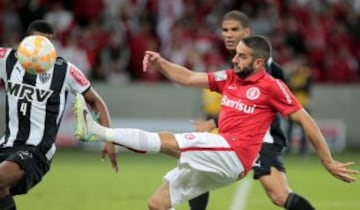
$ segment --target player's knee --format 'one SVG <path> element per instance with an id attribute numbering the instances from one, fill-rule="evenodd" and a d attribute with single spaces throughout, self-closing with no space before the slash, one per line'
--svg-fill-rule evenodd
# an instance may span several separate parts
<path id="1" fill-rule="evenodd" d="M 161 200 L 156 198 L 157 197 L 151 197 L 148 201 L 148 206 L 149 210 L 161 210 L 165 208 L 162 205 Z"/>
<path id="2" fill-rule="evenodd" d="M 288 194 L 287 192 L 280 192 L 282 193 L 276 192 L 271 192 L 273 193 L 269 193 L 269 196 L 271 200 L 274 204 L 278 206 L 283 207 L 285 204 Z"/>
<path id="3" fill-rule="evenodd" d="M 9 194 L 9 190 L 10 188 L 21 180 L 25 173 L 18 165 L 18 164 L 12 162 L 6 161 L 5 161 L 0 164 L 0 196 L 1 196 L 5 194 Z"/>

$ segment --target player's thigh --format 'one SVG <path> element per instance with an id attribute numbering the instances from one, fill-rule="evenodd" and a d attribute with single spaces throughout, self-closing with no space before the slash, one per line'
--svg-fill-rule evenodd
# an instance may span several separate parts
<path id="1" fill-rule="evenodd" d="M 151 196 L 148 202 L 151 209 L 157 209 L 154 207 L 163 207 L 167 209 L 169 209 L 171 208 L 171 204 L 169 188 L 169 184 L 167 180 L 164 180 L 162 184 Z"/>
<path id="2" fill-rule="evenodd" d="M 0 165 L 0 188 L 9 187 L 16 185 L 23 177 L 25 173 L 23 169 L 21 169 L 19 165 L 17 163 L 10 161 L 4 160 L 6 161 L 1 162 Z"/>
<path id="3" fill-rule="evenodd" d="M 50 166 L 50 162 L 40 153 L 38 152 L 36 148 L 27 146 L 23 146 L 12 150 L 7 152 L 6 158 L 1 164 L 0 170 L 1 172 L 0 176 L 5 177 L 4 180 L 6 180 L 6 185 L 10 186 L 10 191 L 12 195 L 18 195 L 27 193 L 29 190 L 41 181 L 43 176 L 48 172 Z"/>

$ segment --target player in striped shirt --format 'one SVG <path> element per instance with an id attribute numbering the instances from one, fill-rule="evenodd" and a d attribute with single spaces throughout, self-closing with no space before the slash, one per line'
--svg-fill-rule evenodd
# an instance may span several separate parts
<path id="1" fill-rule="evenodd" d="M 8 48 L 0 48 L 0 76 L 5 85 L 6 108 L 5 112 L 6 120 L 6 127 L 5 132 L 0 141 L 0 210 L 14 210 L 16 207 L 13 196 L 26 193 L 34 186 L 40 182 L 50 169 L 52 159 L 56 150 L 55 142 L 57 133 L 63 116 L 68 94 L 82 94 L 88 103 L 99 115 L 99 122 L 104 126 L 109 126 L 110 120 L 107 108 L 103 100 L 91 86 L 89 81 L 78 68 L 69 62 L 62 58 L 58 57 L 54 66 L 49 70 L 42 74 L 27 74 L 17 60 L 16 50 Z M 33 35 L 35 34 L 45 36 L 51 40 L 54 35 L 54 30 L 50 24 L 41 20 L 36 20 L 29 25 L 27 31 L 27 35 Z M 104 147 L 104 151 L 112 155 L 113 166 L 116 170 L 117 165 L 114 150 L 114 145 L 108 144 Z"/>

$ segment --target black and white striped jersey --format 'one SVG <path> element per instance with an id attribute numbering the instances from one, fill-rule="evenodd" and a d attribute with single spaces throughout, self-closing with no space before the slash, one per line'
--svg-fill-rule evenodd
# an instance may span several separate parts
<path id="1" fill-rule="evenodd" d="M 288 144 L 287 139 L 281 127 L 281 119 L 279 114 L 277 114 L 271 125 L 270 132 L 270 138 L 264 138 L 264 142 L 277 145 L 281 147 L 282 148 L 287 146 Z M 279 79 L 285 83 L 285 78 L 284 71 L 280 65 L 271 58 L 270 57 L 265 66 L 267 73 L 274 77 L 274 78 Z"/>
<path id="2" fill-rule="evenodd" d="M 57 58 L 56 63 L 53 68 L 42 74 L 27 74 L 17 60 L 16 50 L 7 48 L 0 48 L 0 76 L 3 80 L 5 85 L 6 99 L 6 124 L 5 133 L 0 140 L 0 148 L 13 147 L 24 145 L 31 145 L 35 146 L 50 160 L 54 154 L 56 149 L 55 144 L 56 137 L 63 115 L 67 99 L 68 93 L 82 93 L 90 88 L 90 83 L 82 73 L 82 72 L 73 65 L 62 58 Z"/>

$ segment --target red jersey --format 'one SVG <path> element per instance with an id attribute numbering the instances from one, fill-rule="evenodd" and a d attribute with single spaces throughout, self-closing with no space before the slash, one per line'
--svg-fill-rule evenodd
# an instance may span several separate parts
<path id="1" fill-rule="evenodd" d="M 265 69 L 261 70 L 245 79 L 242 79 L 236 75 L 232 69 L 222 71 L 208 73 L 209 84 L 210 90 L 218 92 L 222 94 L 221 109 L 219 116 L 219 134 L 224 137 L 235 151 L 244 165 L 246 172 L 250 170 L 260 150 L 265 134 L 270 128 L 271 123 L 274 119 L 277 112 L 281 113 L 284 117 L 292 113 L 301 109 L 301 106 L 285 84 L 280 80 L 274 78 L 270 75 L 266 73 Z"/>

